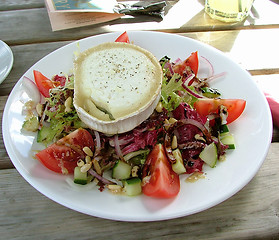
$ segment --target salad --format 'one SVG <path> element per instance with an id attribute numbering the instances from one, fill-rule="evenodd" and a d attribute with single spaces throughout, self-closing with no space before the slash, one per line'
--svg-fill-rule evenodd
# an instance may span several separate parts
<path id="1" fill-rule="evenodd" d="M 24 84 L 38 92 L 34 100 L 25 103 L 26 120 L 23 124 L 23 130 L 37 132 L 37 141 L 45 145 L 45 149 L 35 154 L 36 158 L 49 169 L 55 172 L 65 174 L 74 174 L 74 183 L 83 185 L 97 183 L 101 192 L 106 188 L 115 193 L 124 193 L 129 196 L 134 196 L 142 193 L 148 196 L 162 198 L 168 198 L 176 196 L 180 189 L 179 175 L 184 174 L 194 175 L 203 173 L 203 166 L 206 164 L 213 168 L 217 163 L 225 158 L 227 149 L 235 149 L 233 134 L 229 130 L 228 125 L 239 117 L 245 109 L 246 101 L 241 99 L 223 99 L 219 91 L 210 87 L 209 83 L 214 80 L 217 76 L 210 76 L 204 79 L 197 78 L 200 59 L 197 52 L 193 52 L 186 60 L 177 59 L 173 61 L 165 55 L 160 61 L 164 75 L 160 100 L 152 115 L 138 126 L 129 132 L 113 135 L 107 135 L 92 129 L 88 129 L 79 118 L 73 104 L 74 88 L 74 75 L 59 74 L 50 79 L 34 69 L 35 82 L 25 77 Z M 125 31 L 116 41 L 130 43 L 128 35 Z"/>

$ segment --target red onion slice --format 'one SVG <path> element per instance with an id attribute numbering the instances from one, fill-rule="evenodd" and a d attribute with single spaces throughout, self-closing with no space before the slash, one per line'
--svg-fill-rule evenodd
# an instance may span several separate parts
<path id="1" fill-rule="evenodd" d="M 165 69 L 169 69 L 170 73 L 173 74 L 174 74 L 174 73 L 171 63 L 167 62 L 166 62 L 164 66 Z"/>
<path id="2" fill-rule="evenodd" d="M 29 78 L 25 76 L 24 75 L 22 82 L 22 88 L 23 92 L 25 92 L 31 100 L 32 99 L 35 103 L 39 103 L 41 102 L 43 97 L 39 91 L 35 83 Z"/>
<path id="3" fill-rule="evenodd" d="M 203 124 L 196 120 L 192 119 L 183 119 L 178 121 L 182 122 L 184 124 L 190 124 L 195 126 L 201 130 L 206 137 L 211 143 L 212 139 L 211 135 Z"/>
<path id="4" fill-rule="evenodd" d="M 101 148 L 101 142 L 100 135 L 98 131 L 94 130 L 94 132 L 96 139 L 96 145 L 95 156 L 99 155 Z"/>
<path id="5" fill-rule="evenodd" d="M 184 84 L 182 84 L 182 87 L 189 93 L 193 96 L 197 98 L 205 98 L 205 97 L 196 93 L 189 88 Z"/>
<path id="6" fill-rule="evenodd" d="M 109 184 L 107 185 L 113 184 L 117 184 L 107 179 L 100 175 L 95 171 L 91 168 L 91 169 L 88 170 L 88 174 L 89 173 L 100 181 L 104 184 Z"/>
<path id="7" fill-rule="evenodd" d="M 191 74 L 189 74 L 185 79 L 183 84 L 186 86 L 192 85 L 190 84 L 189 84 L 191 80 L 195 77 L 195 74 L 193 73 Z"/>
<path id="8" fill-rule="evenodd" d="M 116 133 L 114 136 L 114 142 L 116 154 L 118 155 L 118 157 L 122 159 L 123 158 L 123 154 L 120 147 L 118 136 Z"/>
<path id="9" fill-rule="evenodd" d="M 207 139 L 208 142 L 213 142 L 212 137 L 211 135 L 205 126 L 200 122 L 194 119 L 190 119 L 189 118 L 185 119 L 181 119 L 176 122 L 169 128 L 168 132 L 173 132 L 174 135 L 178 136 L 177 128 L 178 128 L 186 124 L 189 124 L 195 126 L 201 130 L 204 135 Z"/>
<path id="10" fill-rule="evenodd" d="M 225 72 L 221 72 L 221 73 L 214 75 L 204 80 L 207 82 L 209 82 L 217 79 L 223 77 L 228 73 Z"/>
<path id="11" fill-rule="evenodd" d="M 205 78 L 209 78 L 213 76 L 214 74 L 214 70 L 213 66 L 210 61 L 206 58 L 202 56 L 200 56 L 199 59 L 199 69 L 197 75 L 197 77 L 201 79 Z"/>

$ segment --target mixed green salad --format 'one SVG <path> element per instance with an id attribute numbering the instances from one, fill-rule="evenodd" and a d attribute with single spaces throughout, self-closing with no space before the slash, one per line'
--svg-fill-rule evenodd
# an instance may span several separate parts
<path id="1" fill-rule="evenodd" d="M 162 198 L 168 198 L 176 196 L 180 189 L 179 174 L 202 174 L 204 163 L 214 168 L 219 161 L 225 158 L 226 150 L 235 148 L 234 136 L 229 130 L 229 124 L 237 119 L 244 110 L 246 101 L 241 99 L 223 99 L 220 92 L 209 85 L 216 77 L 213 73 L 205 79 L 198 78 L 200 57 L 197 52 L 193 52 L 186 60 L 177 59 L 173 61 L 165 55 L 160 61 L 164 76 L 161 91 L 161 98 L 152 115 L 138 126 L 129 132 L 113 135 L 107 135 L 92 129 L 88 129 L 79 118 L 73 104 L 74 88 L 74 75 L 59 74 L 50 79 L 34 69 L 34 81 L 24 77 L 25 85 L 32 89 L 35 98 L 25 104 L 26 118 L 22 126 L 25 131 L 37 132 L 37 142 L 45 145 L 45 149 L 35 154 L 36 158 L 50 170 L 61 174 L 73 174 L 73 180 L 75 184 L 84 185 L 94 182 L 102 192 L 106 188 L 113 192 L 134 196 L 142 193 L 148 196 Z M 115 40 L 130 44 L 128 36 L 125 32 Z"/>

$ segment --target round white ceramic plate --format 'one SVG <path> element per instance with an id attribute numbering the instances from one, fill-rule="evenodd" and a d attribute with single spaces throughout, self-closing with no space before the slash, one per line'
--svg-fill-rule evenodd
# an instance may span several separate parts
<path id="1" fill-rule="evenodd" d="M 198 51 L 200 56 L 206 57 L 213 65 L 216 73 L 227 72 L 226 78 L 215 81 L 213 86 L 221 91 L 224 98 L 241 98 L 247 101 L 246 109 L 240 118 L 230 125 L 230 129 L 235 136 L 236 142 L 236 150 L 229 151 L 226 161 L 218 163 L 216 168 L 212 169 L 205 166 L 206 178 L 193 183 L 185 182 L 186 175 L 181 177 L 181 190 L 177 197 L 170 199 L 154 199 L 145 196 L 131 197 L 120 195 L 114 195 L 106 191 L 101 192 L 95 187 L 75 188 L 69 185 L 66 180 L 70 176 L 64 176 L 50 171 L 33 158 L 35 151 L 42 148 L 36 142 L 35 136 L 21 134 L 21 128 L 24 118 L 22 112 L 23 102 L 26 97 L 21 89 L 22 77 L 18 82 L 11 93 L 6 104 L 3 116 L 3 132 L 4 142 L 8 153 L 14 165 L 23 177 L 36 189 L 49 198 L 71 209 L 93 216 L 109 219 L 125 221 L 150 221 L 170 219 L 188 215 L 199 212 L 214 206 L 229 198 L 245 186 L 256 174 L 263 162 L 269 149 L 272 133 L 272 124 L 270 110 L 264 96 L 248 73 L 218 50 L 194 40 L 177 35 L 154 32 L 135 31 L 137 32 L 128 32 L 130 39 L 133 43 L 149 50 L 159 59 L 166 55 L 174 60 L 179 57 L 184 60 L 191 52 Z M 62 71 L 67 73 L 71 71 L 74 52 L 78 49 L 78 43 L 74 42 L 59 49 L 46 56 L 29 69 L 24 75 L 32 79 L 32 72 L 34 68 L 49 77 Z M 78 41 L 81 51 L 98 44 L 108 41 L 114 41 L 120 33 L 112 33 L 86 38 Z"/>
<path id="2" fill-rule="evenodd" d="M 12 68 L 13 64 L 13 54 L 10 48 L 6 43 L 1 40 L 0 41 L 0 84 L 3 82 L 8 75 Z"/>

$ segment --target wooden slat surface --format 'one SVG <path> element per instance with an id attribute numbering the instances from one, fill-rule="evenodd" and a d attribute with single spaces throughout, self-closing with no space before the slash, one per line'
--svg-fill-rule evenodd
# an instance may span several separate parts
<path id="1" fill-rule="evenodd" d="M 253 9 L 255 15 L 248 18 L 244 23 L 228 24 L 217 21 L 211 19 L 204 13 L 202 1 L 194 0 L 181 0 L 170 9 L 163 21 L 158 22 L 159 20 L 152 17 L 142 16 L 132 18 L 128 18 L 116 20 L 109 23 L 99 24 L 95 26 L 91 26 L 54 32 L 51 31 L 49 19 L 45 8 L 30 8 L 32 2 L 28 0 L 29 8 L 20 10 L 0 11 L 0 22 L 6 23 L 1 25 L 0 32 L 1 39 L 12 45 L 39 42 L 44 42 L 69 40 L 78 39 L 89 36 L 112 31 L 135 30 L 157 30 L 169 32 L 185 32 L 219 30 L 242 29 L 267 28 L 279 28 L 279 5 L 269 0 L 264 1 L 260 0 L 256 0 Z M 10 1 L 10 6 L 14 2 L 20 3 L 20 0 L 16 1 Z M 13 26 L 21 26 L 19 29 Z M 40 4 L 44 1 L 40 0 Z"/>

